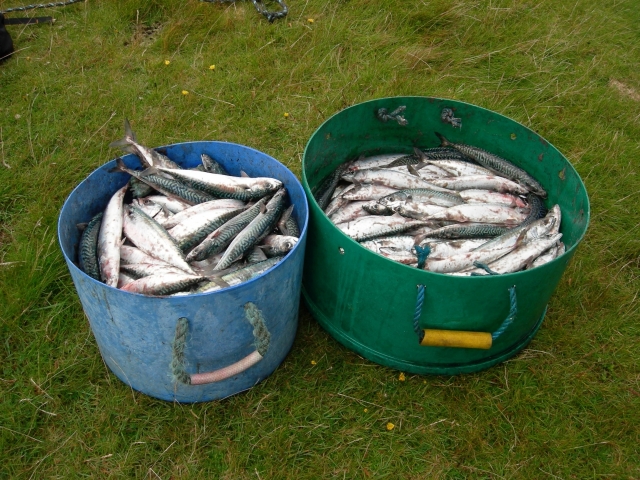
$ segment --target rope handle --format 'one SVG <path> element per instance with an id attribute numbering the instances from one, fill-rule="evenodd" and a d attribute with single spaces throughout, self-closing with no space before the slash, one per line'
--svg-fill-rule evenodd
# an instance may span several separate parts
<path id="1" fill-rule="evenodd" d="M 390 113 L 388 111 L 386 108 L 381 108 L 377 110 L 376 115 L 378 119 L 384 122 L 391 120 L 397 121 L 398 124 L 402 126 L 406 126 L 409 122 L 400 114 L 406 110 L 406 106 L 400 106 Z"/>
<path id="2" fill-rule="evenodd" d="M 245 316 L 254 328 L 253 333 L 255 341 L 256 350 L 242 359 L 226 367 L 209 372 L 188 374 L 185 368 L 185 352 L 188 329 L 188 318 L 180 317 L 176 326 L 175 338 L 172 344 L 172 359 L 170 364 L 174 381 L 189 385 L 202 385 L 221 381 L 239 374 L 261 361 L 267 353 L 270 343 L 270 335 L 261 311 L 253 303 L 249 302 L 244 305 Z"/>
<path id="3" fill-rule="evenodd" d="M 449 108 L 444 108 L 441 113 L 441 119 L 444 123 L 448 123 L 455 128 L 461 128 L 462 124 L 462 118 L 455 118 L 453 109 Z"/>
<path id="4" fill-rule="evenodd" d="M 494 333 L 452 330 L 420 329 L 419 322 L 421 316 L 425 293 L 425 285 L 418 285 L 416 304 L 413 321 L 414 331 L 418 337 L 420 345 L 425 346 L 431 346 L 459 348 L 490 349 L 494 341 L 498 339 L 514 321 L 517 316 L 517 305 L 516 286 L 509 287 L 510 307 L 509 313 L 498 329 Z"/>

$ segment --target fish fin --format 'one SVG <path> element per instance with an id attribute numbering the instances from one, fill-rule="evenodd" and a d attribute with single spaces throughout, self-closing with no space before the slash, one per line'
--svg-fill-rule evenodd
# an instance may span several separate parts
<path id="1" fill-rule="evenodd" d="M 414 246 L 420 245 L 425 238 L 427 238 L 427 234 L 419 234 L 421 235 L 416 235 L 414 238 Z"/>
<path id="2" fill-rule="evenodd" d="M 250 178 L 248 174 L 242 170 L 240 172 L 240 176 L 246 178 Z"/>
<path id="3" fill-rule="evenodd" d="M 157 167 L 153 166 L 151 166 L 141 172 L 141 176 L 148 176 L 154 174 L 158 175 L 162 173 L 161 172 Z"/>
<path id="4" fill-rule="evenodd" d="M 431 164 L 432 164 L 432 162 L 427 160 L 423 161 L 413 166 L 418 171 L 427 166 Z"/>
<path id="5" fill-rule="evenodd" d="M 229 283 L 222 279 L 220 275 L 218 274 L 213 274 L 211 275 L 207 275 L 206 278 L 210 281 L 223 288 L 229 287 L 230 285 Z"/>
<path id="6" fill-rule="evenodd" d="M 422 162 L 422 161 L 426 160 L 426 156 L 424 152 L 416 147 L 414 147 L 414 153 L 418 159 Z"/>
<path id="7" fill-rule="evenodd" d="M 260 214 L 264 214 L 266 211 L 266 206 L 265 204 L 261 204 L 260 207 Z"/>
<path id="8" fill-rule="evenodd" d="M 436 136 L 440 139 L 441 143 L 441 147 L 451 146 L 451 143 L 441 134 L 437 132 L 434 132 Z"/>
<path id="9" fill-rule="evenodd" d="M 111 148 L 120 148 L 127 152 L 128 153 L 134 153 L 134 149 L 130 143 L 126 138 L 124 138 L 110 143 L 109 146 Z"/>
<path id="10" fill-rule="evenodd" d="M 79 231 L 84 231 L 88 225 L 87 221 L 82 223 L 75 224 Z"/>
<path id="11" fill-rule="evenodd" d="M 160 147 L 158 148 L 154 148 L 155 151 L 161 154 L 166 156 L 167 154 L 167 149 L 164 147 Z"/>
<path id="12" fill-rule="evenodd" d="M 410 174 L 416 176 L 416 177 L 420 177 L 419 173 L 418 172 L 414 166 L 409 164 L 408 166 L 407 164 L 407 168 Z"/>
<path id="13" fill-rule="evenodd" d="M 283 222 L 287 222 L 289 219 L 293 211 L 294 207 L 293 203 L 292 205 L 285 210 L 282 215 L 280 221 Z"/>

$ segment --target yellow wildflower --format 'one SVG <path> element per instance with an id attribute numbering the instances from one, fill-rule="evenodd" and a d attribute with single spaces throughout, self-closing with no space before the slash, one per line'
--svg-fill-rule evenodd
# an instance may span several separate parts
<path id="1" fill-rule="evenodd" d="M 211 70 L 215 70 L 215 64 L 213 64 L 209 66 L 210 71 Z"/>
<path id="2" fill-rule="evenodd" d="M 165 65 L 169 65 L 170 64 L 170 60 L 166 60 L 164 61 Z"/>
<path id="3" fill-rule="evenodd" d="M 401 372 L 399 375 L 399 381 L 405 381 L 406 379 L 405 374 Z"/>
<path id="4" fill-rule="evenodd" d="M 311 364 L 314 365 L 318 364 L 317 363 L 315 360 L 311 360 Z"/>
<path id="5" fill-rule="evenodd" d="M 186 95 L 185 96 L 189 94 L 189 91 L 186 90 L 182 90 L 182 95 Z"/>
<path id="6" fill-rule="evenodd" d="M 387 422 L 386 429 L 389 431 L 393 430 L 395 427 L 395 425 L 393 423 L 389 422 L 388 424 Z"/>
<path id="7" fill-rule="evenodd" d="M 307 19 L 308 23 L 314 23 L 314 19 L 313 18 L 309 18 Z"/>
<path id="8" fill-rule="evenodd" d="M 367 413 L 368 411 L 368 409 L 366 408 L 364 408 L 364 413 Z"/>
<path id="9" fill-rule="evenodd" d="M 289 113 L 288 112 L 284 112 L 284 117 L 287 118 L 289 117 Z"/>

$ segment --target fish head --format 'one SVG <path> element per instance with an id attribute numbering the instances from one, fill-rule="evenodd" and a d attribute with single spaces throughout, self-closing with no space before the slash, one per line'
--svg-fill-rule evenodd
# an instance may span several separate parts
<path id="1" fill-rule="evenodd" d="M 382 215 L 392 213 L 391 209 L 384 205 L 375 202 L 371 202 L 366 204 L 361 207 L 369 213 L 376 215 Z"/>
<path id="2" fill-rule="evenodd" d="M 341 179 L 345 180 L 345 181 L 353 183 L 356 182 L 356 175 L 360 172 L 356 171 L 347 171 L 341 175 Z"/>
<path id="3" fill-rule="evenodd" d="M 298 238 L 290 236 L 287 236 L 283 241 L 281 247 L 284 252 L 288 252 L 293 249 L 293 247 L 297 244 L 298 240 Z"/>

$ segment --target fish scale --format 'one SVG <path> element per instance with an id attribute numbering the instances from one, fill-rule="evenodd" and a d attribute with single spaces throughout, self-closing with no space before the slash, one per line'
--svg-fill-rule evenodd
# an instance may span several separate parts
<path id="1" fill-rule="evenodd" d="M 465 225 L 459 224 L 455 224 L 439 228 L 428 233 L 429 238 L 455 239 L 474 238 L 490 238 L 499 236 L 508 231 L 509 229 L 505 227 L 498 226 L 487 224 L 471 224 Z"/>
<path id="2" fill-rule="evenodd" d="M 445 192 L 429 189 L 417 188 L 419 189 L 406 189 L 395 192 L 379 199 L 379 203 L 384 205 L 390 202 L 412 200 L 418 202 L 423 202 L 428 201 L 434 205 L 445 206 L 452 206 L 465 203 L 457 192 Z"/>
<path id="3" fill-rule="evenodd" d="M 149 295 L 168 295 L 175 292 L 183 290 L 199 283 L 207 278 L 186 273 L 178 274 L 167 274 L 146 276 L 125 285 L 122 290 L 134 293 Z"/>
<path id="4" fill-rule="evenodd" d="M 103 215 L 103 211 L 93 217 L 82 233 L 79 245 L 78 258 L 81 269 L 90 276 L 96 280 L 100 280 L 100 273 L 97 250 L 98 236 Z"/>
<path id="5" fill-rule="evenodd" d="M 236 237 L 231 243 L 220 261 L 213 270 L 222 270 L 226 268 L 241 257 L 265 236 L 270 232 L 281 214 L 284 207 L 284 200 L 285 190 L 279 190 L 267 204 L 265 212 L 259 213 Z"/>
<path id="6" fill-rule="evenodd" d="M 188 262 L 196 260 L 203 260 L 222 251 L 242 229 L 244 229 L 260 212 L 260 208 L 267 203 L 267 198 L 263 198 L 245 211 L 227 222 L 211 233 L 198 245 L 188 254 L 186 258 Z"/>
<path id="7" fill-rule="evenodd" d="M 282 260 L 282 256 L 277 257 L 273 257 L 263 261 L 251 264 L 245 267 L 220 277 L 221 280 L 231 286 L 241 283 L 253 278 L 269 269 Z M 205 284 L 198 288 L 197 293 L 204 293 L 217 290 L 223 288 L 219 283 L 214 280 Z"/>
<path id="8" fill-rule="evenodd" d="M 547 198 L 547 193 L 539 183 L 525 171 L 512 163 L 498 156 L 480 148 L 464 144 L 452 143 L 439 133 L 435 132 L 438 137 L 441 141 L 443 146 L 449 146 L 454 148 L 471 158 L 484 167 L 497 173 L 505 177 L 518 182 L 525 186 L 533 192 L 539 195 L 543 198 Z"/>
<path id="9" fill-rule="evenodd" d="M 234 209 L 223 213 L 215 212 L 205 212 L 191 219 L 191 222 L 187 225 L 179 224 L 172 228 L 169 234 L 173 237 L 180 248 L 184 251 L 188 251 L 203 240 L 208 235 L 222 225 L 242 212 L 244 208 L 240 209 Z M 203 220 L 196 223 L 199 218 Z M 217 213 L 217 216 L 213 217 L 212 215 Z"/>
<path id="10" fill-rule="evenodd" d="M 152 173 L 147 174 L 130 169 L 126 166 L 121 158 L 116 159 L 117 166 L 116 169 L 127 173 L 141 181 L 148 184 L 160 192 L 171 197 L 178 197 L 183 200 L 192 205 L 214 200 L 212 196 L 203 192 L 198 191 L 187 186 L 184 183 L 177 180 L 168 178 L 158 174 Z"/>
<path id="11" fill-rule="evenodd" d="M 140 210 L 133 206 L 127 206 L 125 215 L 124 230 L 126 236 L 141 250 L 149 255 L 164 261 L 182 270 L 191 274 L 195 273 L 185 260 L 184 255 L 169 233 L 157 222 Z"/>

